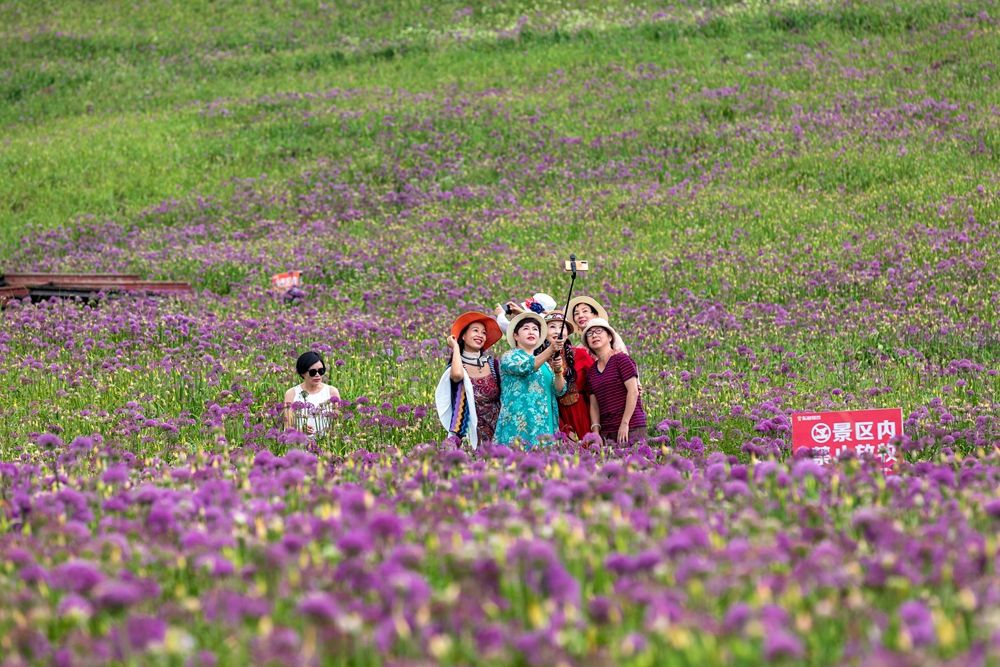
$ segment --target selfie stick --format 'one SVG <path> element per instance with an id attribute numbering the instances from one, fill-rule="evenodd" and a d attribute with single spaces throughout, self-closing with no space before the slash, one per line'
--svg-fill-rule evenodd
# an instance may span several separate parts
<path id="1" fill-rule="evenodd" d="M 577 275 L 577 270 L 575 254 L 571 254 L 570 257 L 571 273 L 571 282 L 564 310 L 564 316 L 561 325 L 559 337 L 560 339 L 564 338 L 565 326 L 566 318 L 570 316 L 570 314 L 565 312 L 565 308 L 567 308 L 572 297 L 573 289 Z"/>

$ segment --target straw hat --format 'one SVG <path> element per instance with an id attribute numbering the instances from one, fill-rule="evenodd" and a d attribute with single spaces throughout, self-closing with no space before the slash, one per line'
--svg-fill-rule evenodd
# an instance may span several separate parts
<path id="1" fill-rule="evenodd" d="M 611 336 L 611 345 L 613 350 L 622 344 L 622 340 L 616 331 L 605 319 L 599 318 L 592 318 L 586 325 L 583 330 L 583 345 L 589 350 L 591 350 L 587 334 L 589 330 L 600 327 L 610 332 Z"/>
<path id="2" fill-rule="evenodd" d="M 540 315 L 531 311 L 527 311 L 519 314 L 511 320 L 508 326 L 506 336 L 508 342 L 513 349 L 518 347 L 514 337 L 515 332 L 519 323 L 526 319 L 532 319 L 537 323 L 539 330 L 539 346 L 545 338 L 545 332 L 547 332 L 547 324 L 544 318 Z"/>
<path id="3" fill-rule="evenodd" d="M 503 333 L 495 319 L 485 314 L 477 312 L 466 312 L 458 317 L 454 322 L 451 328 L 451 334 L 457 339 L 460 337 L 463 330 L 470 325 L 477 322 L 482 323 L 486 329 L 486 340 L 482 348 L 482 352 L 486 350 L 497 342 L 503 338 Z"/>
<path id="4" fill-rule="evenodd" d="M 566 311 L 570 320 L 574 319 L 573 313 L 576 306 L 580 304 L 588 304 L 595 313 L 596 311 L 598 317 L 606 321 L 609 319 L 608 314 L 604 307 L 594 299 L 588 296 L 580 296 L 572 299 L 569 303 Z"/>
<path id="5" fill-rule="evenodd" d="M 544 314 L 544 317 L 547 323 L 558 322 L 565 322 L 565 332 L 567 336 L 577 333 L 577 328 L 574 322 L 565 319 L 564 313 L 560 310 L 554 310 Z"/>

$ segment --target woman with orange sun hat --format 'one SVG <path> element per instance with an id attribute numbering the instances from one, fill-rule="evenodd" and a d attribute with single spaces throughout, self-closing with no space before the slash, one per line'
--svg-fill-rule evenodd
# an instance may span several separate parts
<path id="1" fill-rule="evenodd" d="M 475 450 L 480 442 L 492 442 L 500 412 L 500 370 L 498 360 L 486 354 L 487 350 L 503 337 L 500 327 L 491 316 L 477 312 L 465 312 L 454 321 L 446 341 L 451 353 L 449 364 L 439 381 L 435 395 L 435 401 L 442 424 L 449 434 L 468 440 L 470 447 Z"/>

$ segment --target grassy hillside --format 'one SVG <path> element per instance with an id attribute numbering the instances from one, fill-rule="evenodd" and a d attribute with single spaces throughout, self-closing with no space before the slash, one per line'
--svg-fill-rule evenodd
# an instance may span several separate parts
<path id="1" fill-rule="evenodd" d="M 0 231 L 13 244 L 26 225 L 58 226 L 86 213 L 130 223 L 138 212 L 159 202 L 198 193 L 229 198 L 236 179 L 266 175 L 277 183 L 315 169 L 322 159 L 372 177 L 389 161 L 420 141 L 411 133 L 388 136 L 385 115 L 395 115 L 398 133 L 409 119 L 434 116 L 448 99 L 492 91 L 504 102 L 506 134 L 501 142 L 459 118 L 436 130 L 459 132 L 468 165 L 442 187 L 496 184 L 497 169 L 468 161 L 482 151 L 515 153 L 526 132 L 542 129 L 584 141 L 573 160 L 580 165 L 601 163 L 609 152 L 585 149 L 595 136 L 637 132 L 613 154 L 627 161 L 648 149 L 668 150 L 657 163 L 664 186 L 682 182 L 691 168 L 703 170 L 722 160 L 739 192 L 724 195 L 737 208 L 807 189 L 931 201 L 956 189 L 947 184 L 956 173 L 972 178 L 995 167 L 997 88 L 990 77 L 998 54 L 989 8 L 966 2 L 955 12 L 944 3 L 918 2 L 885 13 L 879 5 L 709 4 L 679 8 L 605 3 L 481 4 L 455 3 L 331 3 L 9 3 L 0 8 L 0 142 Z M 796 136 L 793 113 L 820 114 L 837 107 L 840 119 L 820 136 Z M 744 137 L 744 125 L 766 134 Z M 835 214 L 826 206 L 809 217 Z M 778 161 L 768 143 L 782 147 Z M 936 107 L 959 101 L 954 111 Z"/>

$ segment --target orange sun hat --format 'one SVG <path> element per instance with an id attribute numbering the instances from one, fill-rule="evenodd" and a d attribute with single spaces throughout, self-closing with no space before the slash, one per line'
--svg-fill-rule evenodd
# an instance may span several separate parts
<path id="1" fill-rule="evenodd" d="M 471 311 L 462 314 L 455 320 L 451 328 L 451 335 L 458 339 L 464 329 L 473 323 L 480 322 L 486 327 L 486 340 L 482 348 L 483 352 L 503 338 L 503 333 L 495 319 L 490 316 L 483 313 Z"/>

